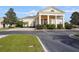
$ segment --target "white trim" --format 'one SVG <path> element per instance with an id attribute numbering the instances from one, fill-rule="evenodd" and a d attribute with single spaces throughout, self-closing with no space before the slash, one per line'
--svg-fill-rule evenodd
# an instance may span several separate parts
<path id="1" fill-rule="evenodd" d="M 41 15 L 39 15 L 39 25 L 41 25 Z"/>
<path id="2" fill-rule="evenodd" d="M 36 36 L 36 37 L 40 43 L 43 48 L 45 52 L 49 52 L 48 51 L 43 44 L 38 36 Z"/>
<path id="3" fill-rule="evenodd" d="M 47 15 L 47 22 L 49 25 L 49 15 Z"/>
<path id="4" fill-rule="evenodd" d="M 57 16 L 55 16 L 55 23 L 57 29 Z"/>
<path id="5" fill-rule="evenodd" d="M 65 28 L 65 24 L 64 21 L 65 23 L 64 16 L 63 14 L 63 28 Z"/>
<path id="6" fill-rule="evenodd" d="M 55 17 L 55 15 L 59 16 L 63 16 L 65 14 L 56 14 L 58 13 L 54 14 L 50 14 L 44 13 L 39 13 L 39 15 L 54 15 Z"/>

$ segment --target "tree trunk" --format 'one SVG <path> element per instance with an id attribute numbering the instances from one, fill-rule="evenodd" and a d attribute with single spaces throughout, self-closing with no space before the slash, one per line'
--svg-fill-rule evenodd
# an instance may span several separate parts
<path id="1" fill-rule="evenodd" d="M 3 24 L 3 28 L 5 28 L 5 24 Z"/>

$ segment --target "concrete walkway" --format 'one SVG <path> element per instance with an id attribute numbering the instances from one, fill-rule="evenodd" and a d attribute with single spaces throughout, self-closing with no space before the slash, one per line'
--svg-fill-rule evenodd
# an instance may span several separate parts
<path id="1" fill-rule="evenodd" d="M 9 35 L 0 35 L 0 39 L 1 38 L 8 36 Z"/>
<path id="2" fill-rule="evenodd" d="M 5 30 L 6 31 L 34 31 L 36 29 L 34 28 L 14 28 Z"/>

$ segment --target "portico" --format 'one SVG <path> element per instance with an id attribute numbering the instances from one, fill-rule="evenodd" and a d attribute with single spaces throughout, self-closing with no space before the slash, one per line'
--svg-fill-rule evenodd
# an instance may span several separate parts
<path id="1" fill-rule="evenodd" d="M 56 26 L 57 29 L 57 24 L 62 24 L 64 29 L 64 12 L 53 7 L 49 7 L 45 9 L 38 12 L 36 18 L 36 25 L 51 24 L 55 24 Z"/>
<path id="2" fill-rule="evenodd" d="M 48 24 L 55 24 L 56 26 L 57 29 L 57 24 L 62 24 L 64 28 L 64 16 L 59 14 L 57 15 L 58 14 L 54 15 L 55 14 L 51 15 L 39 15 L 38 18 L 39 22 L 38 20 L 39 24 L 39 25 Z"/>

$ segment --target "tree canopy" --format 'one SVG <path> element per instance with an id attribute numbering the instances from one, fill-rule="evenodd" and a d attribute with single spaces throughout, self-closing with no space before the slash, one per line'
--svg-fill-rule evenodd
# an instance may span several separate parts
<path id="1" fill-rule="evenodd" d="M 71 21 L 71 24 L 79 25 L 79 12 L 73 12 L 70 18 L 71 18 L 70 23 Z"/>
<path id="2" fill-rule="evenodd" d="M 11 8 L 4 14 L 7 16 L 3 17 L 4 19 L 3 23 L 5 24 L 9 24 L 11 27 L 14 23 L 15 25 L 17 21 L 16 13 L 15 13 L 13 8 Z"/>

